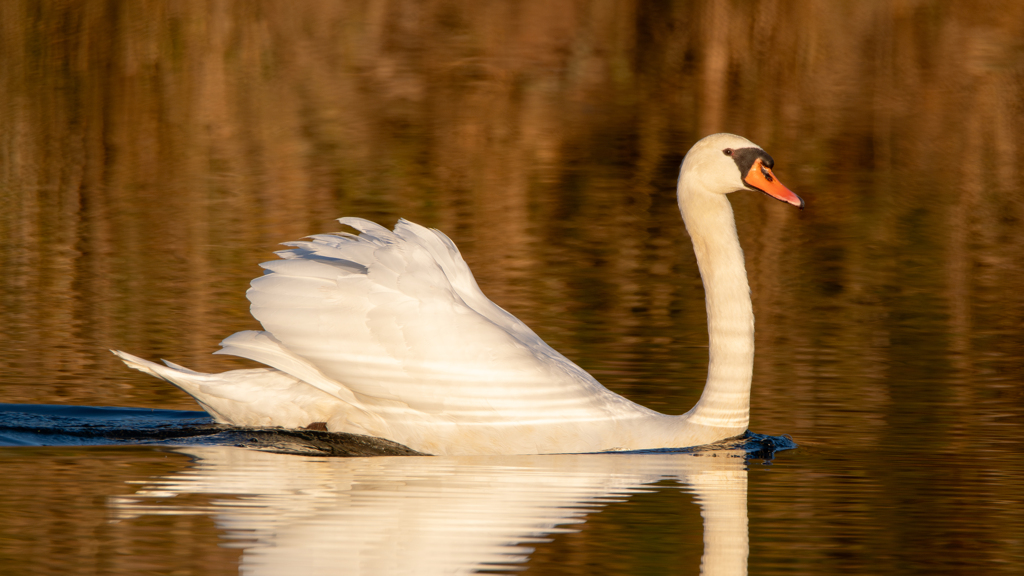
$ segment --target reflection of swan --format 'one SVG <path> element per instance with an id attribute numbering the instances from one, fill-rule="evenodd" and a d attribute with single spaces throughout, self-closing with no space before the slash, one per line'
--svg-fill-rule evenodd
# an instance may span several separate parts
<path id="1" fill-rule="evenodd" d="M 298 428 L 322 422 L 328 430 L 384 437 L 420 451 L 437 454 L 523 454 L 589 452 L 700 445 L 744 433 L 748 424 L 753 352 L 753 317 L 743 258 L 727 193 L 754 188 L 801 208 L 804 202 L 773 178 L 771 157 L 749 140 L 722 133 L 697 142 L 682 163 L 677 196 L 706 289 L 710 339 L 710 365 L 705 389 L 698 404 L 683 416 L 667 416 L 639 406 L 614 393 L 542 341 L 533 331 L 485 297 L 453 243 L 443 234 L 401 220 L 393 232 L 365 220 L 350 218 L 340 220 L 363 234 L 317 235 L 279 254 L 284 259 L 263 264 L 269 273 L 253 281 L 248 294 L 252 312 L 266 330 L 240 332 L 224 340 L 221 352 L 260 361 L 271 368 L 203 375 L 170 363 L 166 367 L 118 352 L 127 365 L 170 381 L 190 393 L 217 421 L 239 425 Z"/>
<path id="2" fill-rule="evenodd" d="M 748 550 L 745 459 L 741 450 L 717 451 L 700 456 L 689 454 L 609 454 L 591 455 L 343 458 L 339 459 L 305 458 L 227 447 L 190 447 L 177 450 L 198 457 L 195 465 L 172 475 L 145 481 L 132 496 L 111 498 L 115 520 L 128 521 L 147 514 L 176 515 L 210 514 L 229 541 L 244 549 L 240 574 L 436 574 L 469 573 L 479 569 L 500 570 L 528 561 L 535 545 L 584 521 L 604 505 L 650 489 L 643 486 L 666 479 L 677 479 L 684 489 L 692 490 L 704 517 L 704 549 L 702 574 L 745 575 Z"/>

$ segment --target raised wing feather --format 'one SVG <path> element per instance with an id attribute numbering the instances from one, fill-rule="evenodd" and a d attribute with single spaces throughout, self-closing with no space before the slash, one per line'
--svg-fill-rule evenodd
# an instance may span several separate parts
<path id="1" fill-rule="evenodd" d="M 248 294 L 252 313 L 265 327 L 264 345 L 250 333 L 226 339 L 224 352 L 249 357 L 292 374 L 337 397 L 358 403 L 389 420 L 430 415 L 457 423 L 510 421 L 525 424 L 555 421 L 600 419 L 651 412 L 605 389 L 587 373 L 548 346 L 533 331 L 484 296 L 454 244 L 442 233 L 401 220 L 393 232 L 363 219 L 344 218 L 339 221 L 362 232 L 358 236 L 345 233 L 314 236 L 305 241 L 288 243 L 292 248 L 279 254 L 283 259 L 263 264 L 268 273 L 253 281 Z M 317 373 L 312 379 L 301 371 Z"/>

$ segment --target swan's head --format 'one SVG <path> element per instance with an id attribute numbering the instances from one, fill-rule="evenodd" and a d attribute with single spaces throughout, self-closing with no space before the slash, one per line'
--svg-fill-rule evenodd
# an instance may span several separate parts
<path id="1" fill-rule="evenodd" d="M 772 172 L 774 161 L 763 149 L 745 138 L 731 134 L 721 133 L 708 136 L 697 142 L 689 151 L 683 161 L 680 176 L 680 192 L 682 194 L 684 179 L 688 185 L 686 189 L 695 189 L 710 193 L 725 194 L 740 190 L 756 190 L 803 209 L 803 200 L 779 182 Z"/>

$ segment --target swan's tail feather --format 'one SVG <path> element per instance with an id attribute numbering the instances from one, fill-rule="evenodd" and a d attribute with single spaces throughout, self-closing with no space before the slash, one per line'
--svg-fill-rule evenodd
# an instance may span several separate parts
<path id="1" fill-rule="evenodd" d="M 348 421 L 354 419 L 358 422 L 362 411 L 323 392 L 296 377 L 272 368 L 241 369 L 215 374 L 197 372 L 165 360 L 166 367 L 124 352 L 111 350 L 129 367 L 172 383 L 193 397 L 199 405 L 219 423 L 241 426 L 279 426 L 287 428 L 303 428 L 315 422 L 327 422 L 331 430 L 357 426 Z"/>
<path id="2" fill-rule="evenodd" d="M 187 374 L 193 376 L 202 376 L 203 374 L 180 366 L 164 360 L 166 367 L 119 350 L 111 350 L 112 353 L 117 356 L 129 367 L 148 374 L 155 377 L 170 381 L 182 388 L 182 385 L 169 379 L 174 376 L 176 379 L 178 374 Z M 183 382 L 186 387 L 192 387 L 191 382 Z"/>
<path id="3" fill-rule="evenodd" d="M 212 375 L 202 373 L 191 370 L 165 360 L 165 366 L 141 358 L 125 352 L 116 350 L 110 351 L 117 356 L 129 367 L 171 383 L 190 395 L 219 423 L 232 423 L 231 419 L 223 415 L 215 408 L 204 401 L 201 387 L 204 381 L 208 381 Z"/>

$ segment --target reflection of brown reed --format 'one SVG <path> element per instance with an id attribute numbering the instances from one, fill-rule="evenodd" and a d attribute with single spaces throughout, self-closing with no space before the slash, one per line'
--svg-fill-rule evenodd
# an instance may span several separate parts
<path id="1" fill-rule="evenodd" d="M 5 484 L 0 500 L 5 516 L 0 532 L 3 537 L 4 571 L 8 573 L 57 574 L 71 570 L 78 574 L 140 574 L 158 572 L 166 568 L 167 558 L 154 557 L 154 541 L 173 539 L 175 568 L 191 574 L 222 573 L 236 569 L 242 551 L 234 547 L 215 545 L 222 532 L 211 517 L 204 515 L 165 515 L 146 523 L 116 521 L 106 503 L 132 493 L 135 482 L 189 466 L 189 459 L 185 456 L 141 449 L 136 451 L 97 451 L 84 458 L 81 452 L 40 451 L 30 450 L 4 453 Z M 170 499 L 183 506 L 195 498 L 185 496 Z M 32 485 L 22 485 L 19 481 L 34 479 Z"/>

